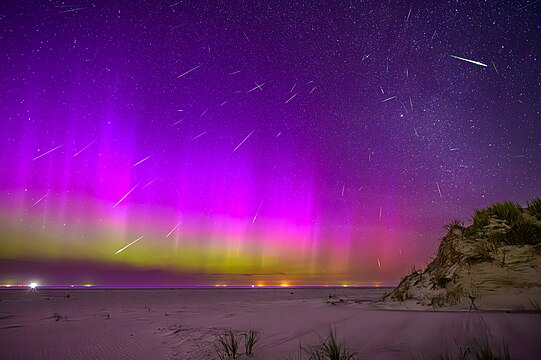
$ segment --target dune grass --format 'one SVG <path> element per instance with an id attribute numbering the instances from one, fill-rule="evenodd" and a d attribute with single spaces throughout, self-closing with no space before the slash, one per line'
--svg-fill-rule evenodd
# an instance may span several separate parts
<path id="1" fill-rule="evenodd" d="M 481 210 L 475 210 L 474 214 L 472 218 L 472 225 L 475 230 L 479 229 L 487 225 L 488 225 L 490 218 L 490 214 L 488 210 L 487 209 L 483 209 Z"/>
<path id="2" fill-rule="evenodd" d="M 527 202 L 527 207 L 531 215 L 535 216 L 537 219 L 541 219 L 541 199 L 536 197 L 531 200 L 532 201 Z"/>
<path id="3" fill-rule="evenodd" d="M 259 341 L 259 335 L 257 331 L 252 330 L 248 330 L 248 331 L 244 333 L 245 349 L 245 354 L 250 355 L 253 353 L 253 348 L 255 344 Z"/>
<path id="4" fill-rule="evenodd" d="M 502 341 L 502 345 L 498 351 L 494 352 L 489 345 L 488 340 L 484 339 L 483 341 L 473 340 L 469 346 L 465 346 L 455 342 L 455 349 L 451 350 L 447 349 L 446 353 L 436 358 L 439 360 L 456 360 L 454 359 L 463 360 L 511 360 L 509 348 L 505 341 Z"/>
<path id="5" fill-rule="evenodd" d="M 475 236 L 481 234 L 481 236 L 487 236 L 490 241 L 498 246 L 513 245 L 535 245 L 541 243 L 541 228 L 536 220 L 541 218 L 541 199 L 535 198 L 529 202 L 526 211 L 535 218 L 523 214 L 525 210 L 517 203 L 508 201 L 496 203 L 484 209 L 476 210 L 472 218 L 472 224 L 468 227 L 464 228 L 464 234 L 468 236 Z M 507 230 L 495 232 L 496 231 L 487 231 L 486 226 L 488 226 L 491 218 L 504 221 L 508 227 Z M 460 229 L 460 223 L 456 220 L 444 227 L 451 233 L 455 229 Z"/>
<path id="6" fill-rule="evenodd" d="M 230 329 L 225 334 L 219 335 L 214 345 L 214 348 L 220 360 L 238 359 L 242 354 L 240 351 L 241 339 L 244 340 L 245 355 L 252 355 L 254 346 L 259 340 L 259 333 L 253 329 L 242 333 L 236 333 Z"/>
<path id="7" fill-rule="evenodd" d="M 513 225 L 509 231 L 505 235 L 503 239 L 503 244 L 508 245 L 535 245 L 541 243 L 541 228 L 534 223 L 524 219 L 522 219 L 513 224 Z"/>
<path id="8" fill-rule="evenodd" d="M 517 203 L 508 201 L 506 202 L 502 202 L 496 203 L 487 208 L 490 215 L 493 215 L 498 218 L 506 221 L 507 223 L 512 224 L 516 223 L 518 220 L 522 218 L 522 207 Z"/>
<path id="9" fill-rule="evenodd" d="M 304 351 L 308 356 L 309 360 L 356 360 L 356 353 L 351 351 L 343 344 L 339 343 L 337 338 L 335 329 L 331 328 L 330 333 L 328 337 L 324 339 L 322 337 L 322 343 L 320 344 L 310 346 L 304 349 Z"/>
<path id="10" fill-rule="evenodd" d="M 460 220 L 456 219 L 450 223 L 446 225 L 444 225 L 444 229 L 445 229 L 449 232 L 447 233 L 451 233 L 455 230 L 462 230 L 464 227 L 464 225 Z"/>
<path id="11" fill-rule="evenodd" d="M 239 352 L 239 348 L 240 340 L 239 336 L 230 330 L 224 334 L 219 336 L 217 341 L 215 345 L 215 350 L 218 356 L 221 360 L 230 359 L 236 359 L 240 356 Z"/>

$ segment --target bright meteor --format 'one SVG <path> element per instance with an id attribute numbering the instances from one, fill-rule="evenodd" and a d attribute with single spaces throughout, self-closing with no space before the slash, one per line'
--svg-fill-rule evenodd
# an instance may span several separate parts
<path id="1" fill-rule="evenodd" d="M 233 151 L 234 152 L 250 137 L 255 130 L 253 130 L 244 138 L 245 139 L 241 141 Z"/>
<path id="2" fill-rule="evenodd" d="M 136 185 L 120 199 L 113 207 L 114 208 L 122 202 L 131 192 L 137 188 L 139 184 Z"/>
<path id="3" fill-rule="evenodd" d="M 143 238 L 145 236 L 141 236 L 135 240 L 127 245 L 120 249 L 116 252 L 115 251 L 115 255 L 121 252 L 127 248 Z"/>
<path id="4" fill-rule="evenodd" d="M 177 76 L 177 78 L 183 77 L 184 76 L 196 70 L 203 65 L 201 64 L 199 65 L 198 65 Z"/>
<path id="5" fill-rule="evenodd" d="M 473 64 L 485 67 L 487 67 L 487 65 L 483 63 L 477 61 L 471 60 L 464 58 L 453 55 L 449 55 L 453 58 L 468 62 L 469 62 Z"/>
<path id="6" fill-rule="evenodd" d="M 36 160 L 56 150 L 63 146 L 64 145 L 60 145 L 56 147 L 36 157 L 32 159 L 32 161 Z"/>

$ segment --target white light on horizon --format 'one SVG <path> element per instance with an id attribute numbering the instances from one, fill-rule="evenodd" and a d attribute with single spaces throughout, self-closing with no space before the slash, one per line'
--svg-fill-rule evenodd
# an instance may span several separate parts
<path id="1" fill-rule="evenodd" d="M 30 288 L 33 289 L 37 289 L 35 288 L 39 285 L 35 282 L 31 282 L 29 285 Z"/>

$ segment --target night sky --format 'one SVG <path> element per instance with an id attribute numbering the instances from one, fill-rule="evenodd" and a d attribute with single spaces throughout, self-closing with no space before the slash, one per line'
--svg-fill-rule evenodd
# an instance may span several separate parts
<path id="1" fill-rule="evenodd" d="M 540 2 L 536 1 L 134 1 L 30 1 L 4 0 L 0 8 L 0 283 L 39 281 L 44 284 L 173 285 L 295 285 L 394 284 L 415 265 L 420 267 L 429 261 L 445 231 L 441 227 L 455 218 L 468 222 L 473 211 L 497 201 L 512 200 L 522 204 L 541 193 Z"/>

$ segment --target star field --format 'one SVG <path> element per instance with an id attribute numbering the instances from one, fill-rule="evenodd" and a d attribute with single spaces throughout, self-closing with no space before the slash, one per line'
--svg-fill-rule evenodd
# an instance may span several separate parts
<path id="1" fill-rule="evenodd" d="M 463 2 L 458 0 L 429 2 L 326 1 L 170 1 L 132 3 L 37 1 L 4 1 L 0 6 L 0 141 L 3 150 L 0 154 L 0 263 L 5 265 L 0 281 L 18 281 L 21 274 L 37 276 L 49 283 L 88 281 L 110 283 L 107 276 L 97 279 L 89 275 L 101 267 L 111 274 L 126 266 L 142 271 L 157 270 L 178 274 L 177 285 L 222 283 L 363 284 L 393 284 L 415 264 L 425 264 L 436 249 L 443 225 L 456 218 L 468 222 L 473 210 L 497 201 L 511 200 L 522 203 L 540 194 L 541 123 L 540 26 L 538 20 L 541 4 L 534 1 Z M 27 261 L 51 265 L 39 275 L 23 268 Z M 69 278 L 54 269 L 64 263 L 77 264 Z M 162 285 L 166 279 L 146 276 L 142 285 Z M 124 275 L 114 277 L 114 284 L 122 283 Z"/>

